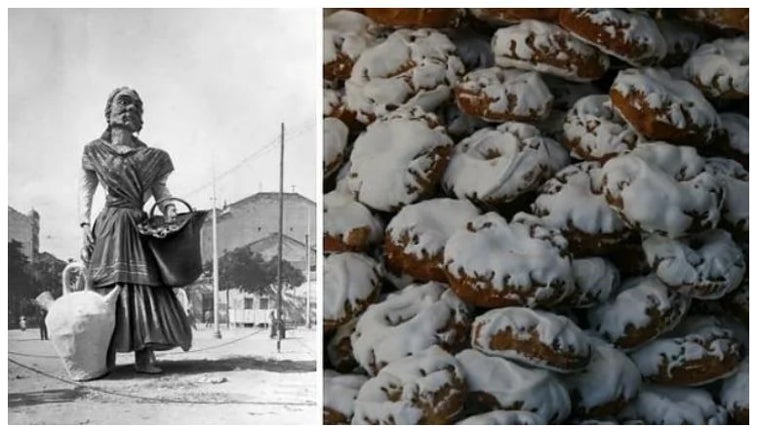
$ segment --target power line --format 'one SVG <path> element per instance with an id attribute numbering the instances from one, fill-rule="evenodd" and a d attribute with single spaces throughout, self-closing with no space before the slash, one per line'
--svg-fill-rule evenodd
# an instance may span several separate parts
<path id="1" fill-rule="evenodd" d="M 266 153 L 268 151 L 276 146 L 280 141 L 280 136 L 278 135 L 274 137 L 266 144 L 254 152 L 245 157 L 231 167 L 217 175 L 216 178 L 218 180 L 229 175 L 247 163 Z M 298 130 L 289 134 L 285 140 L 291 140 L 295 137 L 299 136 L 312 129 L 314 124 L 312 120 L 304 121 Z M 196 194 L 199 192 L 212 185 L 213 179 L 189 192 L 183 194 L 186 198 Z"/>

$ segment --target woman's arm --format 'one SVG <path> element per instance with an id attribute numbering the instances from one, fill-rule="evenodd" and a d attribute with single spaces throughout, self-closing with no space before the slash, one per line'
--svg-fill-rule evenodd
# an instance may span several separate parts
<path id="1" fill-rule="evenodd" d="M 154 183 L 152 189 L 152 193 L 155 200 L 157 202 L 161 200 L 172 196 L 166 184 L 168 180 L 168 173 Z M 159 206 L 167 220 L 171 221 L 176 215 L 176 206 L 170 202 L 165 202 Z"/>
<path id="2" fill-rule="evenodd" d="M 98 179 L 96 174 L 93 170 L 89 170 L 82 168 L 79 177 L 79 216 L 80 224 L 83 234 L 83 247 L 81 256 L 83 260 L 88 263 L 94 241 L 94 238 L 91 232 L 90 223 L 91 208 L 94 194 L 97 188 L 98 183 Z"/>

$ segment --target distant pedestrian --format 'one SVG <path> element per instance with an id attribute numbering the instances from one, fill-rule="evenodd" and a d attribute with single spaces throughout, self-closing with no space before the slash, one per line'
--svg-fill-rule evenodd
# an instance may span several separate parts
<path id="1" fill-rule="evenodd" d="M 275 310 L 270 310 L 269 316 L 270 320 L 270 338 L 274 339 L 275 337 L 276 339 L 277 331 L 277 324 L 278 324 L 276 316 Z"/>
<path id="2" fill-rule="evenodd" d="M 212 314 L 210 310 L 206 310 L 204 313 L 204 317 L 205 323 L 206 328 L 211 328 L 212 324 Z"/>
<path id="3" fill-rule="evenodd" d="M 22 331 L 25 331 L 27 326 L 26 317 L 22 315 L 19 320 L 19 326 Z"/>
<path id="4" fill-rule="evenodd" d="M 38 313 L 38 323 L 40 334 L 40 340 L 49 340 L 47 327 L 45 323 L 45 318 L 48 312 L 43 308 L 39 308 Z"/>

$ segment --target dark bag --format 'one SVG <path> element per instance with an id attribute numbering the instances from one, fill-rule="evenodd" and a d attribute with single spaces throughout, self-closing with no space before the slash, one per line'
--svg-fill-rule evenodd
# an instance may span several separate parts
<path id="1" fill-rule="evenodd" d="M 194 211 L 190 205 L 184 200 L 172 197 L 157 201 L 152 208 L 148 218 L 138 225 L 138 232 L 143 235 L 157 263 L 161 278 L 165 285 L 172 287 L 179 287 L 188 285 L 195 281 L 202 273 L 201 244 L 201 227 L 209 211 Z M 173 222 L 167 222 L 163 216 L 155 216 L 156 206 L 170 200 L 176 200 L 186 205 L 190 212 L 178 214 Z"/>

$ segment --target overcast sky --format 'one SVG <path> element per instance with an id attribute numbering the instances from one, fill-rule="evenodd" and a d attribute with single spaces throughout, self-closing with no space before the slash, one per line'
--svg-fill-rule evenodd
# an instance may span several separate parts
<path id="1" fill-rule="evenodd" d="M 317 50 L 318 9 L 261 10 L 161 9 L 9 10 L 9 205 L 25 213 L 34 207 L 41 215 L 40 247 L 61 258 L 77 257 L 81 242 L 77 213 L 77 181 L 83 145 L 99 136 L 105 127 L 104 106 L 110 90 L 124 85 L 136 88 L 144 102 L 144 126 L 139 138 L 148 144 L 168 151 L 176 167 L 168 182 L 171 191 L 200 208 L 210 208 L 211 187 L 199 188 L 211 182 L 211 159 L 215 159 L 217 175 L 226 173 L 217 183 L 218 204 L 235 201 L 258 191 L 278 191 L 279 146 L 271 142 L 278 140 L 281 121 L 286 125 L 285 191 L 296 191 L 316 200 L 316 98 L 319 92 Z M 103 205 L 102 189 L 98 191 L 93 208 L 93 219 Z"/>

